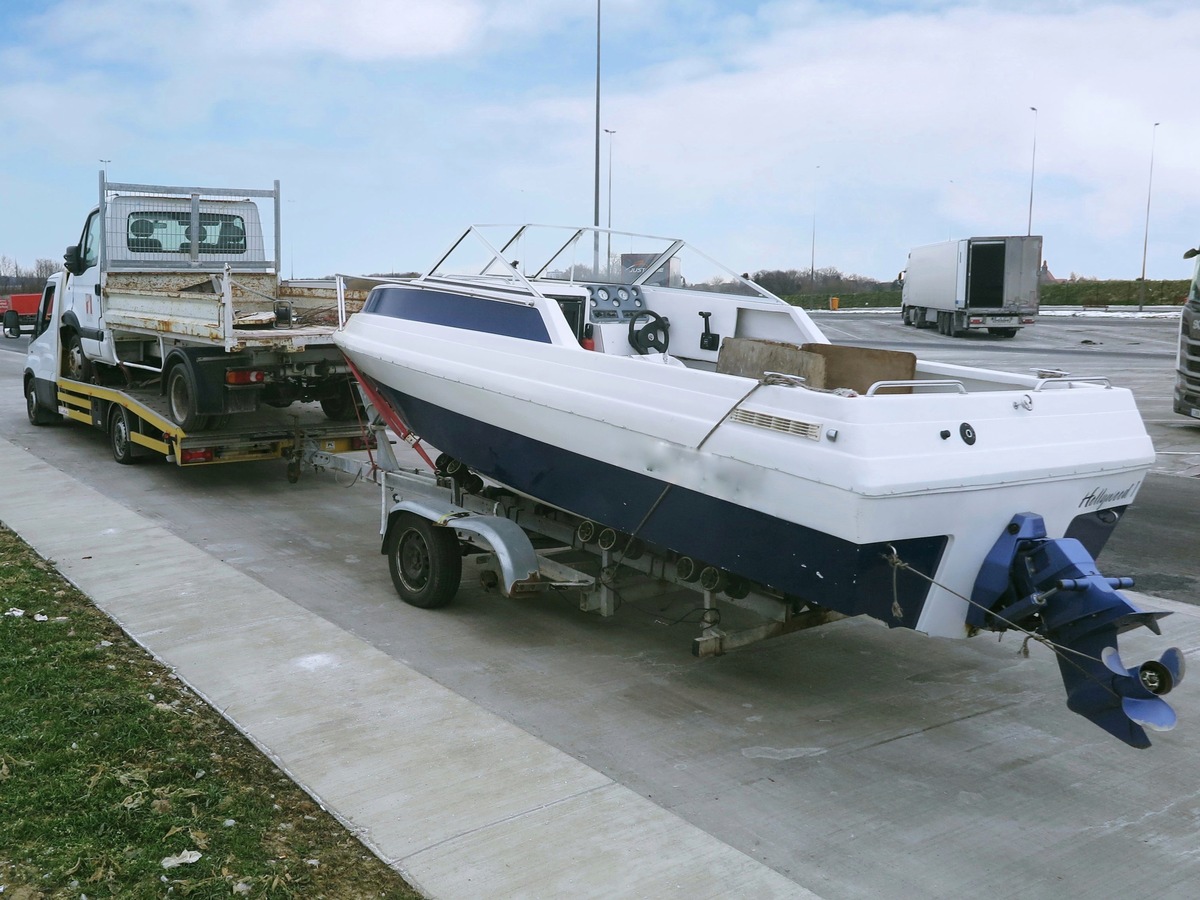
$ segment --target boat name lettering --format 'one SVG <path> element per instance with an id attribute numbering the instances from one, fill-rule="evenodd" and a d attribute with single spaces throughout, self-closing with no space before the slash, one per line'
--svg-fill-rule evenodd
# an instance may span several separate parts
<path id="1" fill-rule="evenodd" d="M 1135 482 L 1123 490 L 1115 491 L 1110 491 L 1104 488 L 1095 488 L 1080 501 L 1079 508 L 1087 509 L 1099 507 L 1130 498 L 1140 486 L 1140 482 Z"/>

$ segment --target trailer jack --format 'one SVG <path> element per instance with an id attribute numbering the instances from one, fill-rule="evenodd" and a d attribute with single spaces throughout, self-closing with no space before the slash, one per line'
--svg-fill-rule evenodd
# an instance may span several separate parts
<path id="1" fill-rule="evenodd" d="M 1176 713 L 1163 698 L 1184 678 L 1184 654 L 1177 648 L 1170 648 L 1158 659 L 1128 669 L 1119 657 L 1117 635 L 1142 625 L 1161 635 L 1157 620 L 1170 613 L 1141 611 L 1118 588 L 1132 587 L 1132 578 L 1106 578 L 1098 572 L 1095 561 L 1079 541 L 1070 538 L 1048 539 L 1042 517 L 1032 513 L 1016 514 L 986 557 L 975 582 L 967 625 L 1001 632 L 1013 628 L 1048 642 L 1056 653 L 1069 708 L 1135 748 L 1151 746 L 1145 730 L 1166 731 L 1176 726 Z"/>

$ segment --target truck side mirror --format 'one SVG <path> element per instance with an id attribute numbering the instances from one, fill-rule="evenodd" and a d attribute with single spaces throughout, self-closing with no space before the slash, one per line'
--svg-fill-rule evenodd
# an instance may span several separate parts
<path id="1" fill-rule="evenodd" d="M 78 275 L 82 273 L 83 269 L 81 263 L 78 245 L 67 246 L 64 256 L 65 267 L 67 271 L 74 275 Z"/>

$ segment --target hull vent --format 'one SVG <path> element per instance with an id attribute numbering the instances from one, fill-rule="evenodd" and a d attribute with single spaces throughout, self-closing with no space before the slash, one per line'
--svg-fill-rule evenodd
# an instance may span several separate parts
<path id="1" fill-rule="evenodd" d="M 730 417 L 731 421 L 815 440 L 820 440 L 820 424 L 797 421 L 764 413 L 738 409 Z"/>

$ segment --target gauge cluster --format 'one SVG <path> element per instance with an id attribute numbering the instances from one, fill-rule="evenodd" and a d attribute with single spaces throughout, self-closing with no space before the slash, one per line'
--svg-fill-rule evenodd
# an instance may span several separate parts
<path id="1" fill-rule="evenodd" d="M 628 285 L 601 284 L 603 285 L 587 285 L 589 320 L 594 323 L 614 323 L 627 321 L 646 309 L 646 302 L 640 287 Z"/>

